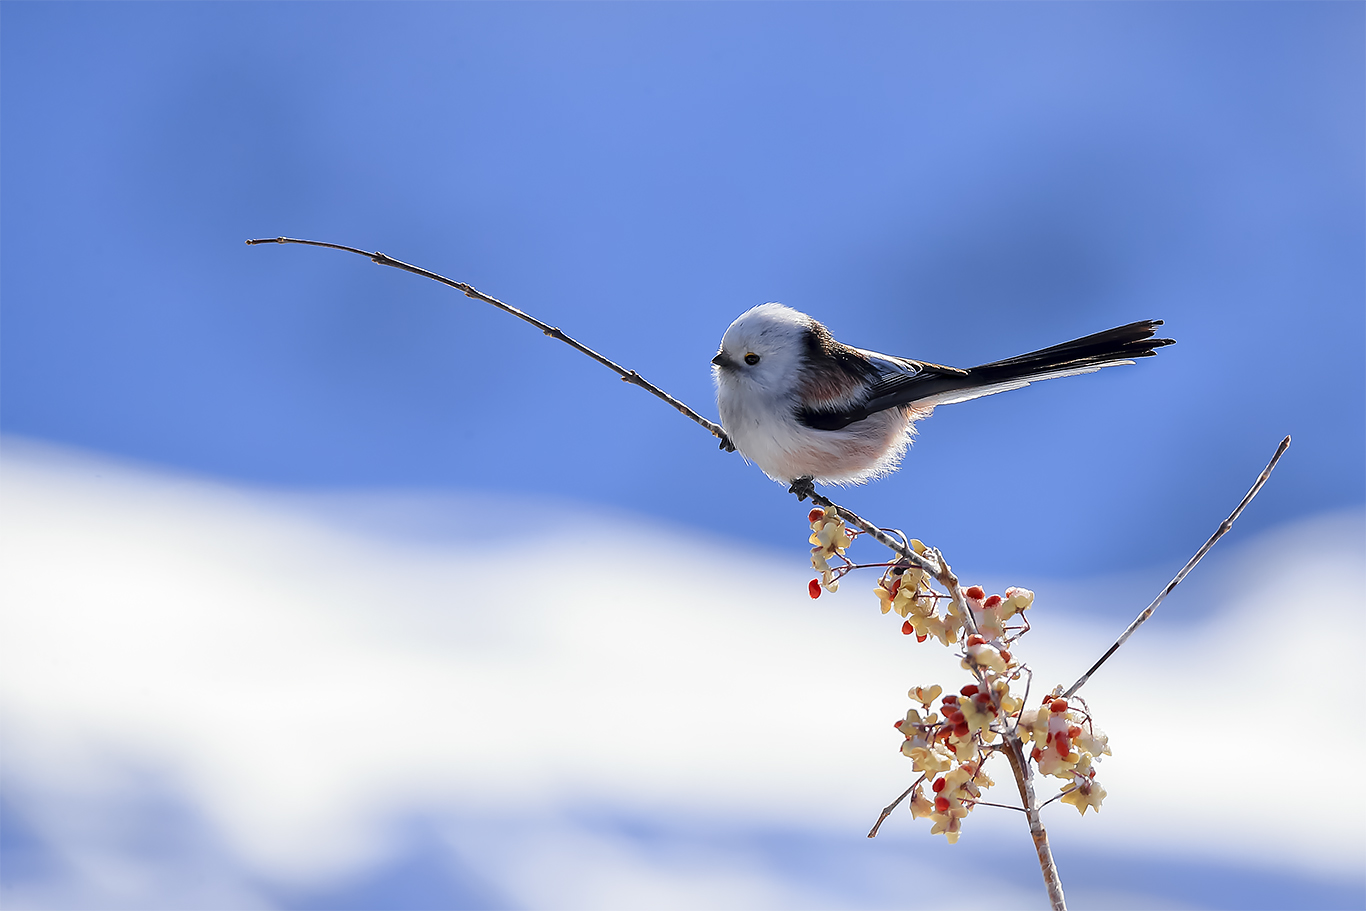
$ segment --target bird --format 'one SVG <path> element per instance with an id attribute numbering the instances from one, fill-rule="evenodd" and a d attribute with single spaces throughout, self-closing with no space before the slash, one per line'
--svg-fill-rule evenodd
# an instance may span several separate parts
<path id="1" fill-rule="evenodd" d="M 935 407 L 1024 387 L 1035 381 L 1088 373 L 1151 356 L 1174 339 L 1153 337 L 1163 320 L 1139 321 L 1008 359 L 964 369 L 879 353 L 842 344 L 817 319 L 779 303 L 765 303 L 747 310 L 728 327 L 712 362 L 721 426 L 735 449 L 772 479 L 787 484 L 798 497 L 813 490 L 812 483 L 843 485 L 864 483 L 896 471 L 911 441 L 915 423 L 929 416 Z"/>

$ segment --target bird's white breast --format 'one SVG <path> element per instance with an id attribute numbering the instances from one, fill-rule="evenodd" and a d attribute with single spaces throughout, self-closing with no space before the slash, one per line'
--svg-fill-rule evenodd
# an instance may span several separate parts
<path id="1" fill-rule="evenodd" d="M 913 421 L 929 414 L 900 408 L 881 412 L 836 431 L 812 429 L 796 419 L 793 396 L 765 396 L 742 381 L 722 374 L 718 381 L 718 406 L 722 423 L 740 453 L 775 480 L 788 484 L 800 477 L 810 477 L 827 484 L 860 483 L 895 470 L 911 441 Z"/>

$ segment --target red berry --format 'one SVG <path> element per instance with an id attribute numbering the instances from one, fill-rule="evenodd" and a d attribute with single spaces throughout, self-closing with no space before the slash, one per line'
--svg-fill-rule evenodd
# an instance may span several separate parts
<path id="1" fill-rule="evenodd" d="M 910 635 L 914 632 L 914 628 L 910 621 L 908 620 L 903 623 L 901 632 L 906 635 Z"/>
<path id="2" fill-rule="evenodd" d="M 969 729 L 968 725 L 964 722 L 961 721 L 955 724 L 954 735 L 959 738 L 967 736 Z"/>
<path id="3" fill-rule="evenodd" d="M 1051 706 L 1051 712 L 1056 713 L 1066 712 L 1068 709 L 1068 702 L 1064 699 L 1055 699 Z"/>
<path id="4" fill-rule="evenodd" d="M 810 597 L 813 599 L 819 598 L 822 590 L 820 581 L 816 579 L 812 579 L 809 583 L 808 589 Z"/>
<path id="5" fill-rule="evenodd" d="M 966 597 L 981 601 L 986 597 L 984 590 L 978 586 L 970 586 L 965 593 Z"/>
<path id="6" fill-rule="evenodd" d="M 974 697 L 974 701 L 983 706 L 990 704 L 991 700 L 990 696 L 984 693 L 980 693 Z"/>
<path id="7" fill-rule="evenodd" d="M 1003 660 L 1008 663 L 1011 661 L 1011 653 L 1007 650 L 1001 648 L 1000 653 Z"/>
<path id="8" fill-rule="evenodd" d="M 984 601 L 983 607 L 989 609 L 997 606 L 1003 601 L 999 595 L 992 595 Z"/>
<path id="9" fill-rule="evenodd" d="M 1079 726 L 1072 726 L 1068 728 L 1067 735 L 1071 739 L 1076 739 L 1081 734 L 1082 730 Z"/>
<path id="10" fill-rule="evenodd" d="M 918 642 L 922 643 L 925 642 L 928 637 L 928 633 L 924 634 L 917 634 L 916 638 Z"/>
<path id="11" fill-rule="evenodd" d="M 818 521 L 822 520 L 825 516 L 825 511 L 820 508 L 813 508 L 808 515 L 808 522 L 813 524 Z"/>
<path id="12" fill-rule="evenodd" d="M 937 812 L 944 813 L 949 809 L 949 803 L 948 799 L 941 796 L 935 799 L 935 808 Z"/>
<path id="13" fill-rule="evenodd" d="M 902 579 L 898 577 L 899 578 L 894 579 L 888 592 L 889 596 L 894 598 L 898 592 L 901 586 Z"/>
<path id="14" fill-rule="evenodd" d="M 986 640 L 981 635 L 973 634 L 968 639 L 966 644 L 970 647 L 973 646 L 985 644 Z"/>
<path id="15" fill-rule="evenodd" d="M 973 684 L 969 684 L 964 686 L 960 689 L 960 693 L 965 696 L 973 696 L 978 694 L 979 690 L 978 686 Z"/>
<path id="16" fill-rule="evenodd" d="M 894 728 L 899 730 L 902 726 L 905 720 L 897 720 L 894 724 Z"/>
<path id="17" fill-rule="evenodd" d="M 941 792 L 946 785 L 946 779 L 942 777 L 935 779 L 932 785 L 932 790 L 937 794 Z"/>
<path id="18" fill-rule="evenodd" d="M 1038 747 L 1034 746 L 1031 751 L 1030 758 L 1034 761 L 1038 761 L 1041 755 L 1041 753 Z"/>

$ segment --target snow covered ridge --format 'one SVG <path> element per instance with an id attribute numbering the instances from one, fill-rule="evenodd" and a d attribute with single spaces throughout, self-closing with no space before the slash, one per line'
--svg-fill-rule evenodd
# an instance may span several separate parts
<path id="1" fill-rule="evenodd" d="M 302 882 L 343 876 L 385 852 L 394 836 L 384 822 L 406 808 L 459 808 L 497 827 L 577 806 L 630 807 L 652 816 L 863 833 L 885 803 L 909 782 L 891 719 L 903 713 L 905 686 L 935 673 L 928 655 L 889 635 L 868 591 L 809 600 L 799 518 L 790 562 L 642 522 L 547 508 L 515 504 L 526 538 L 487 533 L 488 498 L 444 499 L 454 523 L 428 540 L 365 531 L 356 514 L 289 495 L 165 475 L 11 439 L 1 451 L 0 723 L 5 746 L 4 793 L 44 829 L 46 839 L 99 867 L 89 830 L 71 821 L 106 806 L 131 767 L 175 783 L 229 855 L 262 876 Z M 1336 616 L 1354 630 L 1366 601 L 1362 513 L 1324 515 L 1255 539 L 1231 537 L 1209 572 L 1223 574 L 1218 614 L 1198 625 L 1181 621 L 1178 596 L 1087 689 L 1124 761 L 1107 764 L 1105 812 L 1083 823 L 1069 807 L 1050 817 L 1057 854 L 1072 846 L 1166 853 L 1337 878 L 1356 871 L 1366 843 L 1366 788 L 1350 771 L 1366 737 L 1339 718 L 1361 662 L 1321 654 L 1314 627 Z M 1042 685 L 1074 675 L 1077 650 L 1104 648 L 1117 632 L 1069 614 L 1064 622 L 1037 623 L 1029 648 Z M 468 851 L 515 904 L 554 905 L 554 898 L 530 893 L 514 860 L 525 841 L 507 837 Z M 1332 749 L 1320 756 L 1305 742 L 1272 764 L 1263 742 L 1275 725 L 1292 716 L 1309 731 L 1332 732 Z M 600 861 L 565 862 L 563 882 L 651 882 L 610 851 Z M 757 905 L 784 904 L 782 889 L 745 871 L 711 871 Z M 1028 839 L 1008 810 L 992 820 L 973 823 L 1028 855 Z M 1045 617 L 1067 585 L 1029 579 L 1038 594 L 1032 616 Z M 26 895 L 6 874 L 7 905 Z M 1208 705 L 1171 698 L 1172 693 L 1204 693 Z M 883 829 L 912 829 L 899 813 Z"/>

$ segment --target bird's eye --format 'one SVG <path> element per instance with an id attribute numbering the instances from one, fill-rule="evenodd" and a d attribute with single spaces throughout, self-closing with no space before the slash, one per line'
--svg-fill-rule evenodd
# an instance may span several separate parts
<path id="1" fill-rule="evenodd" d="M 760 361 L 760 356 L 753 353 L 748 353 L 744 358 L 745 363 L 751 366 L 757 365 Z"/>

